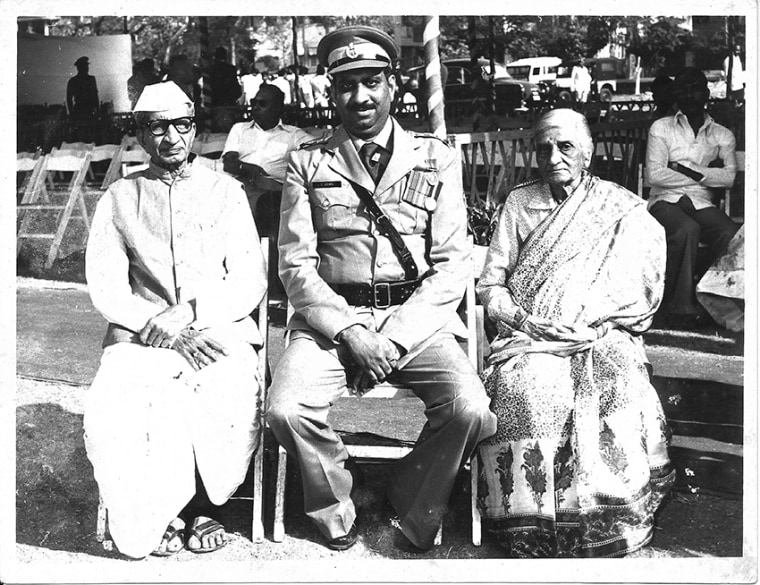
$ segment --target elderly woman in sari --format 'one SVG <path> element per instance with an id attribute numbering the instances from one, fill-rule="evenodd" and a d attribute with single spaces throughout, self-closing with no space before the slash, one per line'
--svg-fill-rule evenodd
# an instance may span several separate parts
<path id="1" fill-rule="evenodd" d="M 478 286 L 478 295 L 498 330 L 484 378 L 498 421 L 498 431 L 479 448 L 479 502 L 487 526 L 511 556 L 588 557 L 620 556 L 644 546 L 652 537 L 654 513 L 676 476 L 667 455 L 668 431 L 661 406 L 650 381 L 640 334 L 648 328 L 662 297 L 665 262 L 664 229 L 647 213 L 645 203 L 624 188 L 591 175 L 586 170 L 591 159 L 592 139 L 584 116 L 562 108 L 543 115 L 534 130 L 540 179 L 517 187 L 507 196 Z"/>

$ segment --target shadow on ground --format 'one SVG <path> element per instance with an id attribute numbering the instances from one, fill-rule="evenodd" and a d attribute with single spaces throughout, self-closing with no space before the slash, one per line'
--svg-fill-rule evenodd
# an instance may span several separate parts
<path id="1" fill-rule="evenodd" d="M 104 551 L 95 540 L 96 514 L 98 501 L 97 488 L 90 463 L 86 455 L 82 432 L 82 416 L 68 412 L 56 404 L 33 404 L 19 407 L 16 412 L 17 438 L 17 464 L 16 487 L 17 509 L 17 542 L 51 549 L 104 555 Z"/>
<path id="2" fill-rule="evenodd" d="M 271 437 L 267 437 L 265 516 L 266 540 L 259 544 L 251 543 L 251 502 L 233 499 L 225 508 L 225 523 L 234 539 L 231 545 L 214 555 L 217 560 L 298 560 L 323 558 L 456 559 L 502 558 L 503 551 L 484 533 L 482 546 L 476 548 L 471 542 L 469 474 L 461 474 L 454 491 L 449 512 L 444 520 L 443 544 L 418 557 L 400 551 L 393 546 L 389 511 L 385 508 L 383 495 L 393 467 L 387 464 L 362 464 L 358 466 L 358 480 L 354 498 L 359 510 L 360 540 L 356 547 L 341 554 L 325 549 L 318 531 L 304 514 L 300 475 L 294 462 L 289 463 L 285 514 L 286 536 L 283 543 L 271 542 L 275 471 L 271 466 L 276 451 Z M 95 538 L 98 492 L 86 454 L 82 434 L 82 417 L 52 403 L 26 404 L 17 408 L 17 543 L 37 548 L 102 557 L 123 558 L 116 552 L 105 552 Z M 678 492 L 671 495 L 658 514 L 656 531 L 651 545 L 633 555 L 640 558 L 742 556 L 742 501 L 706 495 Z M 200 561 L 205 557 L 184 552 L 173 559 L 179 561 Z M 250 484 L 244 484 L 239 494 L 251 494 Z M 167 562 L 163 558 L 151 562 Z"/>

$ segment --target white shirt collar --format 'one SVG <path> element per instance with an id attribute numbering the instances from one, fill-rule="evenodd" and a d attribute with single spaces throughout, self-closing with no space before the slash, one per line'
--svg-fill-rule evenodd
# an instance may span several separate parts
<path id="1" fill-rule="evenodd" d="M 689 125 L 688 119 L 684 113 L 679 109 L 673 117 L 673 122 L 677 125 L 681 122 L 687 126 Z M 704 121 L 700 129 L 704 128 L 706 130 L 711 126 L 714 120 L 710 114 L 706 110 L 704 113 Z"/>
<path id="2" fill-rule="evenodd" d="M 257 122 L 253 121 L 251 123 L 250 128 L 255 129 L 261 130 L 263 132 L 269 132 L 278 129 L 282 129 L 284 125 L 283 126 L 282 119 L 278 120 L 277 124 L 268 130 L 265 130 L 259 126 Z"/>
<path id="3" fill-rule="evenodd" d="M 349 135 L 358 153 L 362 146 L 368 142 L 372 142 L 389 150 L 389 145 L 391 134 L 393 127 L 390 115 L 389 116 L 384 127 L 376 136 L 369 140 L 367 140 L 355 137 L 349 134 Z"/>

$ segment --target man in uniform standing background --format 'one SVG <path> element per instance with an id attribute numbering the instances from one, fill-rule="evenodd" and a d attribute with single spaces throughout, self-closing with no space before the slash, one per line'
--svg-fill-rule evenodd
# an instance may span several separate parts
<path id="1" fill-rule="evenodd" d="M 97 86 L 95 77 L 89 74 L 89 61 L 88 57 L 84 56 L 76 60 L 74 64 L 77 69 L 77 74 L 68 81 L 67 88 L 67 95 L 66 99 L 70 118 L 73 120 L 88 120 L 96 117 L 98 113 L 99 103 Z"/>
<path id="2" fill-rule="evenodd" d="M 350 496 L 353 478 L 345 466 L 347 450 L 327 422 L 329 407 L 348 387 L 358 394 L 386 379 L 409 386 L 424 403 L 428 420 L 412 452 L 398 463 L 386 495 L 398 515 L 400 528 L 394 533 L 394 544 L 409 553 L 430 550 L 458 472 L 479 441 L 495 433 L 495 420 L 479 378 L 454 337 L 467 334 L 456 312 L 471 274 L 470 250 L 466 234 L 466 215 L 456 151 L 432 135 L 407 133 L 389 113 L 397 89 L 393 71 L 399 48 L 390 36 L 371 27 L 351 26 L 326 34 L 318 48 L 318 58 L 330 75 L 332 96 L 343 123 L 331 137 L 304 145 L 290 157 L 281 210 L 279 273 L 295 312 L 288 325 L 292 338 L 275 371 L 267 417 L 276 438 L 300 464 L 306 512 L 318 526 L 329 549 L 348 549 L 357 541 L 356 510 Z M 394 227 L 385 229 L 382 214 Z"/>

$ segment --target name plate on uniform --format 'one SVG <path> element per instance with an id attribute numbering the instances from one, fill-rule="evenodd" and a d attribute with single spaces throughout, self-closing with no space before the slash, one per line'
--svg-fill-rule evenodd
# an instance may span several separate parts
<path id="1" fill-rule="evenodd" d="M 320 182 L 313 182 L 313 189 L 335 188 L 339 188 L 343 185 L 341 181 L 324 181 Z"/>

